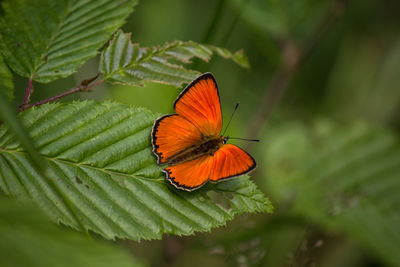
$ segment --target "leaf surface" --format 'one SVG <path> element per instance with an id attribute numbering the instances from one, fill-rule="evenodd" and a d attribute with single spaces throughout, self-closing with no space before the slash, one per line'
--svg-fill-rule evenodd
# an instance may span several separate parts
<path id="1" fill-rule="evenodd" d="M 13 77 L 7 65 L 5 64 L 3 56 L 0 53 L 0 92 L 4 94 L 11 101 L 14 97 L 14 90 Z"/>

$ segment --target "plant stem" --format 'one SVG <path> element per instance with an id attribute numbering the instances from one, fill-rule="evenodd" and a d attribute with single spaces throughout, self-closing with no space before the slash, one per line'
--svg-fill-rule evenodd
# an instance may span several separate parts
<path id="1" fill-rule="evenodd" d="M 298 64 L 300 56 L 298 50 L 290 40 L 284 41 L 284 46 L 282 54 L 283 59 L 280 65 L 270 81 L 265 94 L 263 96 L 260 104 L 255 116 L 253 118 L 250 123 L 248 132 L 245 136 L 257 137 L 259 133 L 262 129 L 270 115 L 284 94 L 289 83 L 294 73 L 297 69 Z M 250 143 L 247 145 L 251 145 Z"/>
<path id="2" fill-rule="evenodd" d="M 209 43 L 212 38 L 213 40 L 213 37 L 216 31 L 217 26 L 221 19 L 224 5 L 225 4 L 225 0 L 220 0 L 218 3 L 214 13 L 212 19 L 209 24 L 207 29 L 202 39 L 202 43 Z"/>
<path id="3" fill-rule="evenodd" d="M 53 101 L 74 93 L 81 92 L 89 91 L 94 87 L 104 83 L 104 80 L 100 80 L 96 82 L 91 85 L 88 84 L 92 81 L 93 81 L 93 77 L 92 79 L 86 80 L 84 81 L 78 86 L 62 93 L 57 95 L 40 101 L 32 104 L 27 104 L 23 106 L 20 106 L 19 111 L 20 112 L 30 108 L 34 106 L 39 106 L 46 103 Z M 97 78 L 97 77 L 98 76 L 94 77 Z"/>
<path id="4" fill-rule="evenodd" d="M 237 13 L 232 22 L 229 28 L 225 31 L 225 35 L 222 38 L 220 44 L 221 47 L 225 47 L 229 39 L 229 38 L 232 34 L 232 33 L 236 26 L 241 16 L 245 11 L 250 1 L 251 0 L 246 0 L 244 4 L 245 7 L 243 8 L 239 11 L 237 11 Z"/>
<path id="5" fill-rule="evenodd" d="M 201 43 L 207 44 L 208 43 L 213 43 L 214 36 L 217 29 L 218 24 L 219 24 L 222 17 L 222 14 L 224 11 L 225 0 L 219 0 L 209 23 L 201 39 Z M 199 69 L 197 70 L 203 69 L 205 62 L 195 60 L 191 67 L 194 69 Z"/>
<path id="6" fill-rule="evenodd" d="M 19 109 L 24 106 L 28 104 L 30 101 L 30 97 L 33 92 L 34 88 L 33 87 L 33 79 L 31 78 L 28 83 L 25 93 L 23 102 L 20 106 Z"/>
<path id="7" fill-rule="evenodd" d="M 259 107 L 249 125 L 246 136 L 257 137 L 262 130 L 271 113 L 280 101 L 294 75 L 298 70 L 302 63 L 308 59 L 317 45 L 321 40 L 323 36 L 344 12 L 346 6 L 349 1 L 347 0 L 334 2 L 334 3 L 314 31 L 305 40 L 300 47 L 294 46 L 293 40 L 287 39 L 283 40 L 282 51 L 282 60 L 280 65 L 270 81 L 267 87 L 268 88 L 262 98 Z"/>

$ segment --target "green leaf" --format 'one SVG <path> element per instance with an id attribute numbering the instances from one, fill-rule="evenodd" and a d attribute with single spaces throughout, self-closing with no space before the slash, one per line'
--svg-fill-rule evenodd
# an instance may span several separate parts
<path id="1" fill-rule="evenodd" d="M 7 66 L 4 61 L 3 57 L 0 52 L 0 93 L 2 93 L 11 101 L 14 97 L 13 93 L 14 89 L 13 78 L 12 74 Z"/>
<path id="2" fill-rule="evenodd" d="M 192 58 L 196 57 L 204 61 L 208 61 L 214 52 L 223 57 L 231 59 L 237 63 L 244 67 L 248 67 L 248 62 L 246 57 L 241 50 L 233 54 L 228 50 L 209 45 L 200 44 L 190 41 L 186 42 L 178 41 L 173 42 L 160 47 L 147 48 L 141 47 L 137 44 L 132 44 L 130 34 L 125 34 L 121 31 L 118 31 L 109 45 L 103 52 L 101 56 L 100 70 L 104 75 L 105 81 L 116 84 L 124 84 L 138 86 L 143 86 L 143 81 L 157 82 L 176 86 L 178 87 L 185 83 L 189 83 L 199 75 L 197 71 L 186 69 L 177 63 L 190 63 Z"/>
<path id="3" fill-rule="evenodd" d="M 267 152 L 265 167 L 269 174 L 268 187 L 280 201 L 292 206 L 292 212 L 302 216 L 331 230 L 344 232 L 357 240 L 389 263 L 395 265 L 400 262 L 400 233 L 399 229 L 400 183 L 399 175 L 400 171 L 400 145 L 399 138 L 390 132 L 382 130 L 374 130 L 366 125 L 359 123 L 345 127 L 339 127 L 328 121 L 318 121 L 313 127 L 297 124 L 289 124 L 270 132 L 270 136 L 266 139 L 271 141 L 266 144 Z"/>
<path id="4" fill-rule="evenodd" d="M 128 252 L 99 240 L 95 242 L 81 234 L 55 225 L 45 217 L 38 208 L 31 205 L 24 205 L 14 200 L 1 196 L 0 201 L 0 266 L 110 266 L 142 266 L 131 257 Z"/>
<path id="5" fill-rule="evenodd" d="M 213 227 L 223 225 L 236 214 L 250 212 L 272 211 L 272 205 L 246 176 L 211 185 L 193 192 L 188 192 L 176 189 L 166 180 L 152 153 L 150 138 L 151 128 L 156 116 L 145 109 L 129 107 L 121 104 L 106 102 L 85 102 L 66 104 L 48 104 L 25 111 L 21 115 L 24 123 L 40 152 L 58 177 L 55 182 L 71 204 L 74 212 L 85 227 L 110 239 L 117 237 L 137 240 L 161 238 L 163 234 L 190 235 L 197 231 L 208 231 Z M 39 205 L 55 220 L 71 226 L 77 226 L 66 211 L 65 205 L 32 167 L 27 159 L 26 154 L 5 126 L 0 126 L 0 187 L 6 194 L 21 198 L 31 198 Z M 217 192 L 217 198 L 210 193 Z"/>
<path id="6" fill-rule="evenodd" d="M 9 66 L 19 75 L 33 79 L 39 82 L 48 82 L 71 74 L 90 58 L 96 55 L 98 50 L 109 38 L 111 34 L 121 26 L 136 4 L 137 0 L 120 1 L 116 0 L 66 0 L 62 1 L 44 0 L 10 0 L 2 2 L 3 16 L 0 20 L 0 28 L 2 39 L 0 47 Z"/>

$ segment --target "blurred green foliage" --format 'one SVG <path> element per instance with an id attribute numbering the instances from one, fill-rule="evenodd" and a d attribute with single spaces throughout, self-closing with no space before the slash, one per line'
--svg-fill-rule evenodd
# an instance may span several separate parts
<path id="1" fill-rule="evenodd" d="M 0 256 L 0 266 L 80 266 L 84 267 L 89 266 L 108 266 L 112 265 L 123 266 L 146 266 L 140 262 L 133 259 L 127 251 L 114 246 L 102 240 L 91 240 L 84 236 L 70 229 L 65 229 L 58 227 L 44 216 L 38 208 L 33 205 L 23 204 L 2 195 L 0 195 Z"/>
<path id="2" fill-rule="evenodd" d="M 190 40 L 223 46 L 233 51 L 244 49 L 249 59 L 251 70 L 243 70 L 233 63 L 216 58 L 206 65 L 195 61 L 194 65 L 200 72 L 213 71 L 219 84 L 224 118 L 228 118 L 235 103 L 240 101 L 241 105 L 229 130 L 230 136 L 261 138 L 261 143 L 248 145 L 248 150 L 257 159 L 259 167 L 252 175 L 252 179 L 271 197 L 276 209 L 274 215 L 246 215 L 236 219 L 226 227 L 191 237 L 165 237 L 161 241 L 120 242 L 136 256 L 153 266 L 394 266 L 400 266 L 400 175 L 399 171 L 400 81 L 400 3 L 396 0 L 335 0 L 295 0 L 289 1 L 267 0 L 243 0 L 195 1 L 171 0 L 167 1 L 141 1 L 122 29 L 126 32 L 132 32 L 132 41 L 145 46 L 157 45 L 176 40 Z M 165 85 L 146 83 L 145 87 L 103 86 L 88 94 L 82 94 L 80 98 L 108 99 L 144 107 L 163 113 L 171 113 L 173 101 L 181 89 Z M 95 57 L 71 77 L 48 84 L 36 84 L 33 102 L 51 96 L 76 85 L 96 73 L 99 59 Z M 269 82 L 277 77 L 277 70 L 299 55 L 301 59 L 292 71 L 277 78 L 288 82 L 280 97 L 266 102 L 262 100 L 277 89 Z M 27 80 L 20 77 L 14 77 L 16 107 L 22 100 Z M 271 114 L 265 117 L 265 103 L 275 106 Z M 294 54 L 287 53 L 287 46 L 294 48 Z M 67 101 L 80 97 L 76 95 L 61 100 Z M 263 123 L 252 124 L 256 117 Z M 245 136 L 253 133 L 257 136 Z"/>

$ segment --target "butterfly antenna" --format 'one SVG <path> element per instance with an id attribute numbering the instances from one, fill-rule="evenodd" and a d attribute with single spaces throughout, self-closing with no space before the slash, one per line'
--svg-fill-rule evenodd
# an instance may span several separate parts
<path id="1" fill-rule="evenodd" d="M 259 142 L 260 140 L 259 139 L 255 139 L 241 138 L 229 137 L 228 135 L 228 139 L 235 139 L 247 141 Z"/>
<path id="2" fill-rule="evenodd" d="M 239 102 L 238 102 L 235 107 L 232 113 L 229 121 L 222 135 L 223 136 L 225 136 L 225 134 L 228 128 L 235 113 L 238 108 L 239 104 Z"/>

